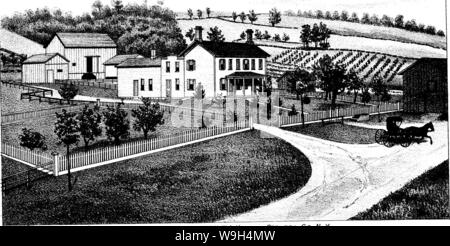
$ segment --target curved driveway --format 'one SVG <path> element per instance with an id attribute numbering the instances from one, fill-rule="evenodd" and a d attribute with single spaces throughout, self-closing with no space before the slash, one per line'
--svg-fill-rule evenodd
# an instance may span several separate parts
<path id="1" fill-rule="evenodd" d="M 369 208 L 391 193 L 401 188 L 413 179 L 448 159 L 447 122 L 436 122 L 435 127 L 435 132 L 430 133 L 434 141 L 433 146 L 428 142 L 412 145 L 408 148 L 397 146 L 390 148 L 375 144 L 367 145 L 359 145 L 343 144 L 315 138 L 269 126 L 255 125 L 255 129 L 274 135 L 290 143 L 304 153 L 311 162 L 312 170 L 312 175 L 306 186 L 290 196 L 240 215 L 229 217 L 219 222 L 274 222 L 312 220 L 346 220 Z"/>

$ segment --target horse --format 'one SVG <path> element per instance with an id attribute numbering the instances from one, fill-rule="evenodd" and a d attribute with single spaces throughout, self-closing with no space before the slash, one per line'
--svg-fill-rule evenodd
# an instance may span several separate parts
<path id="1" fill-rule="evenodd" d="M 404 129 L 403 131 L 406 136 L 415 137 L 421 137 L 421 140 L 425 139 L 423 138 L 428 138 L 430 139 L 430 143 L 433 144 L 433 141 L 431 137 L 429 135 L 428 137 L 428 132 L 434 132 L 434 127 L 432 123 L 433 122 L 430 122 L 421 127 L 409 127 Z"/>

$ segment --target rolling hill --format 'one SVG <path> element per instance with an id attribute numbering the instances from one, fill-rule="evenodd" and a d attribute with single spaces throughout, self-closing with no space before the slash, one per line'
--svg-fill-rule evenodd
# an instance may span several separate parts
<path id="1" fill-rule="evenodd" d="M 42 45 L 24 37 L 17 34 L 4 29 L 0 28 L 0 48 L 5 50 L 11 52 L 18 54 L 25 54 L 29 56 L 40 53 L 45 53 L 45 49 Z"/>

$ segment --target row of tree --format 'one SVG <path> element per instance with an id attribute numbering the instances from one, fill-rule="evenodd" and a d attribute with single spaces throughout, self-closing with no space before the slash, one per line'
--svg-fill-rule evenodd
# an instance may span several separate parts
<path id="1" fill-rule="evenodd" d="M 268 40 L 272 39 L 273 41 L 280 42 L 287 42 L 290 40 L 290 36 L 288 34 L 284 33 L 282 35 L 278 34 L 270 35 L 268 31 L 266 29 L 264 33 L 262 32 L 258 29 L 256 29 L 254 33 L 254 35 L 255 39 L 260 40 Z M 245 40 L 246 38 L 246 33 L 244 32 L 243 31 L 240 35 L 241 40 Z"/>
<path id="2" fill-rule="evenodd" d="M 391 17 L 387 15 L 382 15 L 381 19 L 377 14 L 371 15 L 367 13 L 363 13 L 362 17 L 360 18 L 357 13 L 354 12 L 350 15 L 348 11 L 341 11 L 343 12 L 335 11 L 334 12 L 328 11 L 316 10 L 315 12 L 311 11 L 302 11 L 297 11 L 297 16 L 312 18 L 331 20 L 336 20 L 366 24 L 381 26 L 401 28 L 409 31 L 426 33 L 433 35 L 445 36 L 445 32 L 441 30 L 437 31 L 435 27 L 431 25 L 417 24 L 415 19 L 409 20 L 405 20 L 404 15 L 398 15 L 395 17 Z M 285 14 L 293 15 L 292 11 Z"/>
<path id="3" fill-rule="evenodd" d="M 42 44 L 49 43 L 54 34 L 58 32 L 78 32 L 89 33 L 96 32 L 108 34 L 118 45 L 118 53 L 138 53 L 145 56 L 150 56 L 150 50 L 154 49 L 158 50 L 160 56 L 165 56 L 173 54 L 177 54 L 187 47 L 181 30 L 178 26 L 176 18 L 176 14 L 172 11 L 159 5 L 149 6 L 145 4 L 136 4 L 136 3 L 124 5 L 121 0 L 113 0 L 111 6 L 105 4 L 98 0 L 93 3 L 91 13 L 87 13 L 77 16 L 73 16 L 69 13 L 64 13 L 59 9 L 51 11 L 47 8 L 32 10 L 28 10 L 23 13 L 17 13 L 10 17 L 6 17 L 1 20 L 2 27 L 23 36 Z"/>
<path id="4" fill-rule="evenodd" d="M 7 66 L 16 67 L 21 66 L 22 62 L 26 60 L 27 56 L 27 55 L 24 54 L 18 55 L 14 53 L 7 54 L 5 53 L 0 53 L 0 61 L 2 64 L 2 66 Z"/>
<path id="5" fill-rule="evenodd" d="M 194 13 L 192 9 L 188 9 L 187 12 L 187 14 L 192 21 L 194 14 Z M 197 15 L 198 19 L 201 19 L 203 16 L 203 11 L 201 9 L 197 9 Z M 205 11 L 205 12 L 207 16 L 207 18 L 210 18 L 211 13 L 212 13 L 210 8 L 208 6 Z"/>
<path id="6" fill-rule="evenodd" d="M 331 57 L 325 54 L 312 68 L 311 72 L 307 70 L 299 68 L 293 71 L 287 73 L 285 78 L 288 92 L 296 94 L 298 100 L 301 100 L 301 110 L 302 124 L 304 121 L 303 104 L 309 104 L 309 98 L 307 98 L 306 93 L 313 92 L 318 88 L 322 89 L 325 93 L 325 101 L 331 96 L 331 107 L 335 108 L 337 96 L 338 95 L 346 91 L 354 93 L 354 103 L 356 103 L 357 97 L 361 93 L 361 101 L 364 103 L 368 103 L 371 99 L 371 95 L 369 91 L 371 89 L 378 98 L 379 101 L 389 101 L 390 97 L 387 85 L 381 77 L 376 77 L 370 85 L 365 85 L 362 80 L 355 71 L 351 70 L 347 71 L 343 65 L 334 63 Z"/>
<path id="7" fill-rule="evenodd" d="M 300 39 L 303 44 L 304 48 L 309 48 L 309 43 L 314 43 L 316 49 L 320 46 L 320 47 L 326 49 L 330 47 L 330 45 L 328 41 L 330 37 L 331 32 L 327 27 L 326 25 L 321 22 L 320 24 L 315 23 L 311 29 L 311 26 L 307 24 L 302 26 L 302 30 L 301 32 Z"/>
<path id="8" fill-rule="evenodd" d="M 249 22 L 252 24 L 259 19 L 258 18 L 258 17 L 254 10 L 250 10 L 248 14 L 244 13 L 246 12 L 242 12 L 239 14 L 235 13 L 237 12 L 232 12 L 232 16 L 231 17 L 235 23 L 238 17 L 243 24 L 248 17 Z M 268 22 L 273 26 L 274 26 L 280 23 L 282 19 L 281 18 L 281 12 L 279 11 L 275 8 L 274 8 L 269 11 L 269 17 Z"/>

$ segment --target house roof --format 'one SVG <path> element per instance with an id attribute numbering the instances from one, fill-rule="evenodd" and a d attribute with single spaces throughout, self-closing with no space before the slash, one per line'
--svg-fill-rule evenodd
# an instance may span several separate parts
<path id="1" fill-rule="evenodd" d="M 107 65 L 118 65 L 126 60 L 132 58 L 134 58 L 143 57 L 138 54 L 126 54 L 124 55 L 117 55 L 109 59 L 102 64 Z"/>
<path id="2" fill-rule="evenodd" d="M 113 40 L 107 34 L 99 33 L 56 33 L 52 40 L 56 37 L 60 40 L 64 47 L 69 48 L 116 48 L 117 46 Z M 47 43 L 46 47 L 49 45 Z"/>
<path id="3" fill-rule="evenodd" d="M 118 68 L 136 68 L 155 67 L 161 67 L 161 59 L 159 58 L 154 59 L 148 58 L 131 58 L 129 59 L 128 59 L 116 66 Z"/>
<path id="4" fill-rule="evenodd" d="M 398 73 L 399 75 L 403 75 L 407 72 L 411 70 L 413 68 L 421 64 L 426 63 L 432 63 L 436 65 L 437 66 L 441 67 L 446 70 L 447 68 L 447 59 L 445 58 L 420 58 L 420 59 L 416 61 Z"/>
<path id="5" fill-rule="evenodd" d="M 252 72 L 235 72 L 225 77 L 230 78 L 243 78 L 256 77 L 260 78 L 261 77 L 265 77 L 264 75 Z"/>
<path id="6" fill-rule="evenodd" d="M 69 62 L 69 60 L 63 56 L 58 53 L 49 53 L 45 54 L 37 54 L 30 57 L 26 59 L 23 63 L 24 64 L 39 64 L 48 62 L 50 60 L 56 56 L 59 56 L 66 61 Z"/>
<path id="7" fill-rule="evenodd" d="M 178 56 L 184 56 L 197 46 L 197 45 L 202 47 L 214 56 L 217 57 L 231 57 L 244 58 L 248 57 L 257 58 L 266 58 L 271 56 L 263 50 L 257 46 L 253 44 L 243 43 L 227 42 L 223 42 L 199 41 L 196 40 L 183 51 Z"/>

